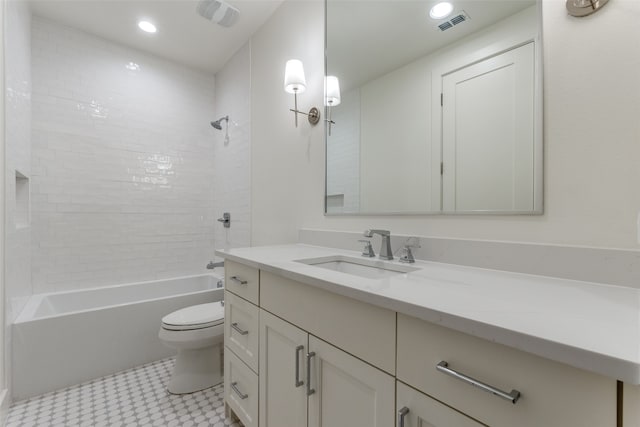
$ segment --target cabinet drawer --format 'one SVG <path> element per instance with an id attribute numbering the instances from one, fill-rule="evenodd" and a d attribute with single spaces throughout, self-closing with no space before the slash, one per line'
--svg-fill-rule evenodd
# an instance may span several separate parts
<path id="1" fill-rule="evenodd" d="M 261 307 L 320 338 L 346 351 L 391 374 L 395 373 L 396 312 L 381 308 L 272 274 L 268 272 L 261 271 Z"/>
<path id="2" fill-rule="evenodd" d="M 259 311 L 258 307 L 242 299 L 225 290 L 225 317 L 224 328 L 225 334 L 224 341 L 226 346 L 231 350 L 251 368 L 254 372 L 258 372 L 259 338 Z"/>
<path id="3" fill-rule="evenodd" d="M 258 376 L 253 372 L 232 352 L 227 349 L 225 353 L 224 385 L 225 401 L 244 425 L 246 427 L 258 427 Z"/>
<path id="4" fill-rule="evenodd" d="M 398 358 L 397 377 L 404 382 L 482 422 L 494 427 L 557 427 L 614 426 L 616 418 L 616 382 L 607 378 L 497 344 L 414 318 L 398 314 Z M 521 393 L 520 399 L 514 404 L 437 370 L 436 365 L 445 360 L 450 368 L 507 392 L 516 389 Z"/>
<path id="5" fill-rule="evenodd" d="M 229 260 L 225 260 L 225 289 L 257 305 L 259 296 L 259 270 Z"/>
<path id="6" fill-rule="evenodd" d="M 401 419 L 404 418 L 404 426 L 454 427 L 482 427 L 481 424 L 449 407 L 423 394 L 400 382 L 397 382 L 397 404 L 396 413 L 398 416 L 398 427 L 401 425 Z"/>

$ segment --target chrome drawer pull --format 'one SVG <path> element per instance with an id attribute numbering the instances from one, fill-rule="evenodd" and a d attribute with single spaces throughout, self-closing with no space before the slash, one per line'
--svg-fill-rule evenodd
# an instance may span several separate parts
<path id="1" fill-rule="evenodd" d="M 239 327 L 237 322 L 231 324 L 231 327 L 235 330 L 241 335 L 246 335 L 250 332 L 248 330 L 244 330 Z"/>
<path id="2" fill-rule="evenodd" d="M 297 388 L 303 385 L 305 381 L 301 381 L 299 378 L 300 362 L 300 358 L 299 353 L 304 349 L 304 345 L 300 345 L 296 347 L 295 352 L 295 387 Z"/>
<path id="3" fill-rule="evenodd" d="M 307 391 L 307 396 L 310 396 L 315 393 L 315 389 L 311 389 L 311 359 L 317 354 L 314 352 L 309 352 L 311 353 L 307 353 L 307 385 L 306 387 Z"/>
<path id="4" fill-rule="evenodd" d="M 405 406 L 398 411 L 398 416 L 397 427 L 404 427 L 406 423 L 404 423 L 406 415 L 410 412 L 409 408 Z"/>
<path id="5" fill-rule="evenodd" d="M 508 393 L 461 373 L 454 370 L 448 367 L 448 363 L 445 361 L 441 361 L 436 367 L 437 370 L 462 381 L 501 398 L 509 401 L 514 404 L 519 400 L 521 393 L 515 389 Z"/>
<path id="6" fill-rule="evenodd" d="M 237 386 L 237 382 L 232 382 L 231 385 L 232 390 L 243 400 L 247 398 L 248 398 L 248 394 L 244 394 L 239 390 Z"/>
<path id="7" fill-rule="evenodd" d="M 239 278 L 236 276 L 232 276 L 231 275 L 230 280 L 237 283 L 241 285 L 246 285 L 248 282 Z"/>

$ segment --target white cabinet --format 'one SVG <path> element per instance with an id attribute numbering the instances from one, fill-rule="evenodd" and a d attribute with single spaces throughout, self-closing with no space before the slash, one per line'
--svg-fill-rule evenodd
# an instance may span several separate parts
<path id="1" fill-rule="evenodd" d="M 396 409 L 397 417 L 397 427 L 481 427 L 481 424 L 453 409 L 417 391 L 398 381 L 397 384 L 397 405 Z"/>
<path id="2" fill-rule="evenodd" d="M 225 320 L 225 399 L 227 405 L 247 427 L 522 427 L 612 427 L 616 425 L 616 384 L 614 380 L 398 313 L 236 263 L 230 263 L 227 272 L 240 280 L 226 291 L 227 309 Z M 640 388 L 626 386 L 625 391 L 624 427 L 640 427 Z M 508 393 L 514 388 L 522 394 L 516 404 L 469 384 L 473 378 Z M 435 368 L 446 361 L 448 368 L 458 373 L 456 378 Z M 408 411 L 397 425 L 398 412 L 406 407 Z"/>
<path id="3" fill-rule="evenodd" d="M 259 270 L 238 263 L 226 262 L 225 317 L 225 334 L 224 341 L 225 347 L 224 380 L 226 409 L 232 411 L 245 427 L 258 427 L 259 381 L 258 377 L 259 333 L 259 308 L 251 302 L 258 303 L 259 287 Z"/>
<path id="4" fill-rule="evenodd" d="M 628 427 L 635 427 L 640 426 L 640 386 L 636 386 L 625 384 L 623 392 L 623 408 L 624 413 L 623 422 L 623 426 Z"/>
<path id="5" fill-rule="evenodd" d="M 252 371 L 233 352 L 225 351 L 225 388 L 224 392 L 226 404 L 233 410 L 237 417 L 241 420 L 245 427 L 258 427 L 258 404 L 259 400 L 258 387 L 258 376 Z"/>
<path id="6" fill-rule="evenodd" d="M 388 427 L 394 424 L 394 378 L 387 374 L 328 344 L 311 335 L 309 341 L 311 373 L 309 386 L 313 392 L 309 398 L 309 418 L 308 427 Z"/>
<path id="7" fill-rule="evenodd" d="M 258 307 L 226 290 L 225 295 L 225 321 L 224 325 L 225 335 L 225 346 L 232 351 L 246 363 L 254 372 L 258 372 L 259 323 L 259 311 Z"/>
<path id="8" fill-rule="evenodd" d="M 304 378 L 306 374 L 306 355 L 308 351 L 308 333 L 290 324 L 263 310 L 260 310 L 260 393 L 259 418 L 261 427 L 298 427 L 305 426 L 307 422 L 307 398 Z"/>
<path id="9" fill-rule="evenodd" d="M 492 427 L 592 427 L 614 427 L 616 416 L 616 385 L 614 380 L 452 330 L 398 313 L 398 352 L 397 379 Z M 471 384 L 469 377 L 508 393 L 515 389 L 522 394 L 515 404 Z M 437 369 L 441 362 L 446 362 L 449 368 L 459 374 L 456 378 Z"/>
<path id="10" fill-rule="evenodd" d="M 261 271 L 260 276 L 260 307 L 288 321 L 313 335 L 330 343 L 392 375 L 395 373 L 396 353 L 396 312 L 378 307 L 270 273 Z"/>
<path id="11" fill-rule="evenodd" d="M 394 378 L 380 370 L 375 368 L 261 309 L 260 382 L 260 427 L 388 427 L 394 424 Z"/>
<path id="12" fill-rule="evenodd" d="M 225 289 L 228 290 L 252 303 L 257 305 L 259 301 L 259 270 L 248 266 L 227 260 L 225 260 Z"/>

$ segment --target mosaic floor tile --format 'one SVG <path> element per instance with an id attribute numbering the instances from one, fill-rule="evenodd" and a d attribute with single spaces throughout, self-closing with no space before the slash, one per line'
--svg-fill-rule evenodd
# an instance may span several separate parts
<path id="1" fill-rule="evenodd" d="M 89 427 L 149 427 L 153 426 L 172 427 L 240 427 L 241 425 L 224 419 L 223 384 L 198 392 L 185 395 L 172 395 L 167 392 L 164 385 L 168 380 L 172 371 L 174 359 L 166 359 L 82 384 L 56 391 L 15 403 L 10 409 L 5 427 L 70 427 L 74 426 Z"/>

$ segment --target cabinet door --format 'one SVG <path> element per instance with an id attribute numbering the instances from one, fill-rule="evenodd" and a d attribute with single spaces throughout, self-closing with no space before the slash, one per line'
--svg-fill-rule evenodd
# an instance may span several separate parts
<path id="1" fill-rule="evenodd" d="M 397 382 L 397 408 L 398 420 L 397 427 L 481 427 L 482 425 L 468 417 L 411 388 L 400 382 Z M 402 416 L 400 415 L 401 411 L 406 413 Z M 403 418 L 404 424 L 400 421 Z"/>
<path id="2" fill-rule="evenodd" d="M 395 392 L 394 378 L 380 370 L 310 335 L 309 341 L 311 372 L 311 381 L 309 385 L 314 391 L 309 397 L 309 427 L 388 427 L 394 425 L 394 412 Z"/>
<path id="3" fill-rule="evenodd" d="M 623 405 L 624 417 L 623 424 L 625 427 L 630 426 L 640 426 L 640 386 L 625 384 L 623 395 L 624 400 Z"/>
<path id="4" fill-rule="evenodd" d="M 304 427 L 307 423 L 307 399 L 305 385 L 307 344 L 308 336 L 306 332 L 272 315 L 264 310 L 260 310 L 260 384 L 259 423 L 261 427 Z"/>

